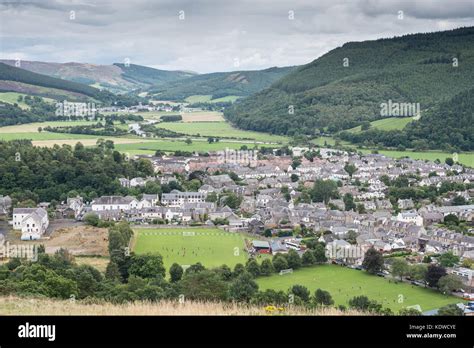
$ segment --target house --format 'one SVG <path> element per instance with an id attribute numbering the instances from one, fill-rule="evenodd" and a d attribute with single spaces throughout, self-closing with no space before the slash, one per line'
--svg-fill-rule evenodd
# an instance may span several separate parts
<path id="1" fill-rule="evenodd" d="M 271 249 L 270 244 L 268 241 L 259 241 L 256 240 L 252 241 L 252 247 L 255 252 L 259 253 L 263 253 L 267 254 L 271 253 Z"/>
<path id="2" fill-rule="evenodd" d="M 399 199 L 397 203 L 400 210 L 407 210 L 412 209 L 414 208 L 414 204 L 412 200 L 413 199 Z"/>
<path id="3" fill-rule="evenodd" d="M 173 207 L 180 207 L 187 203 L 202 203 L 206 201 L 207 194 L 203 192 L 182 192 L 178 190 L 173 190 L 169 193 L 163 193 L 162 196 L 161 203 L 166 206 Z"/>
<path id="4" fill-rule="evenodd" d="M 213 175 L 206 178 L 204 182 L 209 185 L 215 188 L 222 188 L 235 184 L 228 174 L 223 174 L 221 175 Z"/>
<path id="5" fill-rule="evenodd" d="M 423 226 L 423 217 L 419 215 L 416 211 L 412 210 L 413 211 L 405 211 L 401 212 L 397 215 L 396 220 L 398 221 L 415 224 L 415 225 L 419 226 Z"/>
<path id="6" fill-rule="evenodd" d="M 49 220 L 47 211 L 42 208 L 15 208 L 13 211 L 13 228 L 22 231 L 21 240 L 33 240 L 40 239 L 45 232 L 49 224 Z"/>
<path id="7" fill-rule="evenodd" d="M 120 196 L 102 196 L 92 201 L 91 206 L 92 211 L 97 212 L 102 211 L 113 210 L 122 211 L 134 209 L 138 208 L 138 200 L 134 197 L 128 196 L 124 197 Z"/>

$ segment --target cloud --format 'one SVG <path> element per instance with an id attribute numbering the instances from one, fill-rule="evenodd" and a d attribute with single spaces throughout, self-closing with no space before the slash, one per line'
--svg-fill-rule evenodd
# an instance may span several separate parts
<path id="1" fill-rule="evenodd" d="M 326 0 L 318 1 L 238 0 L 230 1 L 208 0 L 155 1 L 139 0 L 132 1 L 118 0 L 83 1 L 38 0 L 34 1 L 0 1 L 0 47 L 3 58 L 18 58 L 30 60 L 65 62 L 75 61 L 102 64 L 121 62 L 128 58 L 134 63 L 165 69 L 178 69 L 204 72 L 236 70 L 236 60 L 240 69 L 258 69 L 274 66 L 298 65 L 310 62 L 328 51 L 349 41 L 359 41 L 412 33 L 451 29 L 474 24 L 474 6 L 472 1 L 425 1 Z M 403 19 L 398 18 L 398 11 L 403 11 Z"/>

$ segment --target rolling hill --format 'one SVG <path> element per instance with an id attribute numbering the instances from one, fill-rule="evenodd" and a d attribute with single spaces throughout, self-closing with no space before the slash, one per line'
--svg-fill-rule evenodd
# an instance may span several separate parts
<path id="1" fill-rule="evenodd" d="M 441 117 L 442 113 L 434 111 L 456 96 L 472 88 L 472 78 L 474 74 L 474 27 L 432 33 L 408 35 L 394 38 L 360 42 L 350 42 L 329 52 L 310 63 L 298 68 L 260 92 L 237 102 L 225 112 L 225 117 L 237 126 L 246 129 L 289 135 L 300 134 L 317 134 L 321 131 L 333 133 L 358 126 L 364 121 L 373 121 L 381 118 L 381 104 L 390 101 L 401 103 L 419 103 L 422 115 L 421 119 L 410 124 L 415 130 L 418 124 L 424 124 L 423 115 L 430 113 L 432 120 Z M 446 127 L 435 134 L 444 134 L 442 143 L 433 138 L 429 147 L 453 144 Z M 474 149 L 474 145 L 464 138 L 458 141 L 465 148 Z M 464 127 L 464 122 L 449 128 L 450 135 Z M 291 106 L 295 113 L 288 112 Z"/>
<path id="2" fill-rule="evenodd" d="M 133 64 L 128 65 L 117 63 L 110 65 L 100 65 L 85 63 L 78 63 L 74 62 L 66 63 L 59 63 L 32 61 L 21 61 L 21 68 L 36 73 L 92 86 L 101 89 L 105 89 L 115 93 L 122 93 L 161 84 L 180 79 L 189 77 L 194 75 L 193 73 L 180 71 L 171 71 L 161 70 Z M 11 66 L 15 66 L 15 60 L 0 60 L 0 62 Z"/>
<path id="3" fill-rule="evenodd" d="M 158 87 L 150 89 L 149 94 L 154 96 L 154 98 L 164 100 L 183 100 L 191 96 L 200 95 L 211 96 L 211 99 L 217 99 L 228 96 L 248 96 L 258 92 L 292 71 L 296 67 L 284 67 L 282 68 L 275 67 L 263 70 L 224 72 L 220 72 L 198 75 L 168 83 Z"/>

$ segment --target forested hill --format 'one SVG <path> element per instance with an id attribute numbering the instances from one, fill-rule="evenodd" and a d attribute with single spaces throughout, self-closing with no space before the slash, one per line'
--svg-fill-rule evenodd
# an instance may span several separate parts
<path id="1" fill-rule="evenodd" d="M 32 85 L 58 89 L 78 93 L 102 101 L 109 101 L 115 97 L 108 91 L 102 91 L 96 88 L 83 84 L 39 74 L 2 63 L 0 63 L 0 80 L 13 81 Z"/>
<path id="2" fill-rule="evenodd" d="M 198 75 L 168 83 L 159 87 L 150 90 L 150 94 L 156 95 L 158 99 L 167 100 L 183 100 L 188 97 L 194 95 L 211 95 L 213 99 L 229 96 L 248 96 L 268 87 L 274 82 L 292 71 L 295 67 L 275 67 L 263 70 L 224 72 L 220 72 Z"/>
<path id="3" fill-rule="evenodd" d="M 312 62 L 298 68 L 256 95 L 236 102 L 233 107 L 226 110 L 226 118 L 241 128 L 290 135 L 301 133 L 316 134 L 321 130 L 333 133 L 359 125 L 365 120 L 373 120 L 381 118 L 381 104 L 390 101 L 404 103 L 419 103 L 422 117 L 429 110 L 434 110 L 455 96 L 471 88 L 474 74 L 474 26 L 448 31 L 424 34 L 407 35 L 402 37 L 361 42 L 351 42 L 333 50 Z M 463 125 L 454 123 L 451 127 L 437 130 L 431 134 L 442 135 L 448 142 Z M 429 123 L 434 127 L 441 127 L 444 112 L 436 112 L 431 114 Z M 456 112 L 468 111 L 456 108 Z M 294 113 L 289 110 L 292 106 Z"/>

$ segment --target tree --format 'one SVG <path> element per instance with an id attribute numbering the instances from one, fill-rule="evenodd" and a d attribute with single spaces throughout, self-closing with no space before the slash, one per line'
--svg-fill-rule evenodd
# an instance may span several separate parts
<path id="1" fill-rule="evenodd" d="M 84 220 L 85 224 L 92 226 L 96 226 L 99 224 L 99 220 L 100 220 L 98 215 L 94 213 L 89 213 L 84 216 Z"/>
<path id="2" fill-rule="evenodd" d="M 344 169 L 348 174 L 352 179 L 352 175 L 356 172 L 358 168 L 353 164 L 349 163 L 346 163 L 344 167 Z"/>
<path id="3" fill-rule="evenodd" d="M 452 204 L 455 206 L 466 205 L 468 204 L 468 202 L 463 196 L 459 195 L 458 195 L 452 200 Z"/>
<path id="4" fill-rule="evenodd" d="M 274 256 L 272 262 L 276 272 L 280 272 L 281 270 L 288 269 L 288 263 L 286 259 L 283 255 L 279 254 L 278 254 Z"/>
<path id="5" fill-rule="evenodd" d="M 321 264 L 327 262 L 326 251 L 325 247 L 321 244 L 320 243 L 316 245 L 314 249 L 313 254 L 315 258 L 315 262 L 318 264 Z"/>
<path id="6" fill-rule="evenodd" d="M 426 275 L 428 267 L 426 264 L 416 264 L 412 266 L 411 266 L 409 270 L 409 273 L 410 277 L 418 281 L 425 282 L 426 278 Z"/>
<path id="7" fill-rule="evenodd" d="M 435 265 L 431 263 L 428 267 L 426 274 L 425 280 L 427 284 L 431 287 L 438 287 L 438 282 L 440 278 L 446 275 L 446 270 L 444 267 Z"/>
<path id="8" fill-rule="evenodd" d="M 445 160 L 445 163 L 450 166 L 454 165 L 454 161 L 453 158 L 449 157 L 448 156 Z"/>
<path id="9" fill-rule="evenodd" d="M 329 292 L 318 288 L 315 293 L 314 297 L 314 301 L 316 305 L 322 305 L 329 306 L 334 304 L 334 300 L 333 300 L 331 295 Z"/>
<path id="10" fill-rule="evenodd" d="M 233 281 L 230 286 L 229 291 L 229 297 L 234 300 L 238 302 L 249 302 L 253 296 L 257 293 L 258 289 L 258 284 L 255 282 L 250 274 L 246 272 L 244 272 Z"/>
<path id="11" fill-rule="evenodd" d="M 439 279 L 438 284 L 438 288 L 439 288 L 441 292 L 449 294 L 450 293 L 463 287 L 463 283 L 461 279 L 457 276 L 453 274 L 450 274 L 443 276 Z"/>
<path id="12" fill-rule="evenodd" d="M 191 145 L 192 143 L 192 142 L 191 138 L 186 138 L 185 142 L 187 145 Z"/>
<path id="13" fill-rule="evenodd" d="M 461 316 L 464 314 L 462 309 L 460 308 L 455 304 L 449 304 L 449 305 L 442 307 L 439 309 L 437 315 L 440 316 Z"/>
<path id="14" fill-rule="evenodd" d="M 246 271 L 252 275 L 254 277 L 256 277 L 260 275 L 260 267 L 258 263 L 255 259 L 249 259 L 246 265 Z"/>
<path id="15" fill-rule="evenodd" d="M 312 200 L 316 202 L 323 202 L 327 205 L 331 198 L 337 198 L 337 185 L 334 181 L 330 180 L 323 180 L 319 179 L 316 180 L 312 189 L 310 193 Z"/>
<path id="16" fill-rule="evenodd" d="M 146 255 L 132 255 L 131 259 L 131 263 L 128 271 L 130 275 L 134 275 L 145 279 L 148 278 L 165 277 L 166 272 L 165 268 L 163 264 L 162 256 L 160 255 L 144 254 Z"/>
<path id="17" fill-rule="evenodd" d="M 367 271 L 368 272 L 374 274 L 383 270 L 384 262 L 384 260 L 381 252 L 377 251 L 372 246 L 365 254 L 364 259 L 362 265 Z"/>
<path id="18" fill-rule="evenodd" d="M 106 267 L 105 278 L 111 280 L 120 280 L 120 274 L 118 266 L 115 262 L 110 261 Z"/>
<path id="19" fill-rule="evenodd" d="M 271 260 L 269 259 L 264 259 L 261 264 L 260 269 L 260 274 L 264 276 L 266 276 L 270 275 L 275 272 L 275 268 L 274 268 Z"/>
<path id="20" fill-rule="evenodd" d="M 296 174 L 291 174 L 291 181 L 294 182 L 298 182 L 299 178 L 300 177 Z"/>
<path id="21" fill-rule="evenodd" d="M 421 316 L 422 314 L 422 312 L 421 312 L 415 308 L 403 308 L 399 310 L 399 315 L 402 316 Z"/>
<path id="22" fill-rule="evenodd" d="M 173 263 L 169 270 L 170 276 L 170 281 L 172 282 L 176 282 L 180 280 L 181 280 L 182 277 L 184 272 L 182 267 L 178 264 L 177 263 Z"/>
<path id="23" fill-rule="evenodd" d="M 287 259 L 288 267 L 293 269 L 297 269 L 301 267 L 302 265 L 301 257 L 299 255 L 296 250 L 291 249 L 288 253 L 287 255 Z"/>
<path id="24" fill-rule="evenodd" d="M 459 263 L 460 259 L 459 256 L 454 255 L 451 251 L 446 253 L 445 253 L 440 256 L 439 256 L 438 260 L 441 266 L 446 267 L 452 267 L 456 264 Z"/>
<path id="25" fill-rule="evenodd" d="M 391 267 L 391 272 L 394 277 L 400 277 L 400 281 L 402 280 L 404 276 L 408 275 L 409 271 L 409 266 L 405 259 L 401 258 L 397 258 L 395 259 L 394 259 L 392 264 Z"/>
<path id="26" fill-rule="evenodd" d="M 185 274 L 179 283 L 185 297 L 192 300 L 209 301 L 224 300 L 227 298 L 228 290 L 228 286 L 226 282 L 222 280 L 220 276 L 217 273 L 210 270 L 204 270 L 200 272 Z"/>
<path id="27" fill-rule="evenodd" d="M 234 266 L 233 277 L 237 277 L 244 273 L 245 272 L 245 268 L 243 264 L 239 263 Z"/>
<path id="28" fill-rule="evenodd" d="M 346 234 L 345 236 L 345 240 L 349 243 L 353 245 L 355 245 L 357 242 L 356 237 L 357 239 L 358 234 L 353 230 L 349 230 Z"/>
<path id="29" fill-rule="evenodd" d="M 356 209 L 356 205 L 354 201 L 353 195 L 349 193 L 347 193 L 343 196 L 343 200 L 345 207 L 345 211 L 355 210 Z"/>
<path id="30" fill-rule="evenodd" d="M 196 262 L 198 263 L 193 264 L 189 267 L 186 269 L 185 274 L 197 273 L 201 272 L 205 270 L 205 268 L 200 262 Z"/>
<path id="31" fill-rule="evenodd" d="M 298 299 L 305 303 L 309 302 L 310 298 L 310 292 L 306 287 L 302 285 L 297 284 L 292 286 L 289 290 L 289 294 L 293 294 L 296 300 Z"/>
<path id="32" fill-rule="evenodd" d="M 303 265 L 307 266 L 312 265 L 316 263 L 316 260 L 314 254 L 311 250 L 306 250 L 302 257 L 302 261 Z"/>

